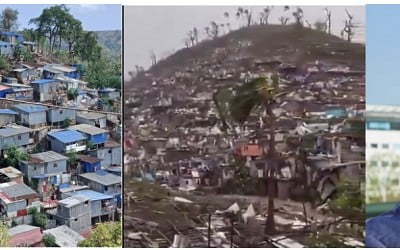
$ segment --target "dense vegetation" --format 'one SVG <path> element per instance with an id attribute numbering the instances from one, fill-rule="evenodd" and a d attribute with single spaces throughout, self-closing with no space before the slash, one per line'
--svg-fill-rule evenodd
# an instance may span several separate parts
<path id="1" fill-rule="evenodd" d="M 70 12 L 66 5 L 55 5 L 48 8 L 43 9 L 42 13 L 37 17 L 32 18 L 29 23 L 34 25 L 36 28 L 25 29 L 21 32 L 27 40 L 35 42 L 40 46 L 43 51 L 42 58 L 46 59 L 51 62 L 58 62 L 68 64 L 82 64 L 86 70 L 86 74 L 83 79 L 88 81 L 90 87 L 98 88 L 109 87 L 120 88 L 121 84 L 121 63 L 120 59 L 121 37 L 120 31 L 100 32 L 85 31 L 80 20 L 76 19 Z M 17 31 L 18 11 L 6 7 L 0 16 L 0 29 L 3 31 Z M 24 54 L 24 60 L 30 61 L 35 58 L 25 51 L 16 50 L 17 55 Z M 6 65 L 1 64 L 5 70 Z"/>

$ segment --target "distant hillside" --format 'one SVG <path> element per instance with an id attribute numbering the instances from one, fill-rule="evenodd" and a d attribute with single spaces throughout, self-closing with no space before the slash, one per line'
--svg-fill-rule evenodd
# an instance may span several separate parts
<path id="1" fill-rule="evenodd" d="M 117 59 L 121 57 L 121 43 L 122 37 L 121 30 L 113 30 L 111 31 L 97 31 L 93 32 L 98 36 L 98 42 L 104 49 L 106 53 L 113 57 Z"/>
<path id="2" fill-rule="evenodd" d="M 183 48 L 167 58 L 160 60 L 147 71 L 159 77 L 167 76 L 176 70 L 180 70 L 195 65 L 197 61 L 204 62 L 211 61 L 215 54 L 215 50 L 219 48 L 230 48 L 230 51 L 235 51 L 231 56 L 246 57 L 262 59 L 266 58 L 273 59 L 279 59 L 287 63 L 291 63 L 295 64 L 307 62 L 314 60 L 323 60 L 329 62 L 347 65 L 355 69 L 365 70 L 365 44 L 349 43 L 336 36 L 330 35 L 323 32 L 307 28 L 298 29 L 293 25 L 257 25 L 233 31 L 228 34 L 212 40 L 204 40 L 194 47 L 190 48 Z M 224 64 L 224 58 L 221 58 L 220 63 Z M 131 81 L 135 82 L 135 78 Z"/>

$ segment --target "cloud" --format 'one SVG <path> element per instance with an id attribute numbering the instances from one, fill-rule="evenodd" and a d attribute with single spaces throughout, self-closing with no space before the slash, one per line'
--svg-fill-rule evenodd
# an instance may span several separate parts
<path id="1" fill-rule="evenodd" d="M 94 4 L 80 4 L 78 5 L 71 5 L 69 6 L 77 11 L 84 12 L 91 12 L 100 11 L 103 7 L 102 5 Z"/>

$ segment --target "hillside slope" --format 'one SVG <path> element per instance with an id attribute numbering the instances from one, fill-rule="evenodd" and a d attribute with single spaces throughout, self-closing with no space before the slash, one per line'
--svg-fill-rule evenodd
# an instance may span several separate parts
<path id="1" fill-rule="evenodd" d="M 121 45 L 122 37 L 121 30 L 113 30 L 109 31 L 97 31 L 93 32 L 97 35 L 98 38 L 98 42 L 104 49 L 107 54 L 114 58 L 120 58 L 121 56 Z"/>
<path id="2" fill-rule="evenodd" d="M 222 65 L 227 61 L 231 61 L 235 58 L 269 59 L 270 60 L 277 59 L 287 63 L 298 65 L 315 60 L 323 60 L 327 62 L 346 65 L 358 70 L 365 70 L 365 45 L 361 44 L 349 43 L 338 37 L 315 30 L 307 28 L 298 29 L 293 25 L 265 25 L 261 26 L 257 25 L 233 31 L 228 34 L 212 40 L 205 40 L 201 42 L 194 47 L 181 49 L 172 55 L 158 62 L 150 68 L 147 72 L 157 77 L 167 77 L 172 73 L 183 68 L 192 66 L 200 62 L 210 62 L 215 55 L 215 51 L 219 48 L 227 48 L 229 51 L 225 57 L 220 57 L 217 61 Z M 128 85 L 145 79 L 132 79 Z"/>

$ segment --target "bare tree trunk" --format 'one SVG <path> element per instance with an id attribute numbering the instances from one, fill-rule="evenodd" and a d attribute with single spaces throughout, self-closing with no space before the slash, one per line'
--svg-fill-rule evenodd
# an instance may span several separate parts
<path id="1" fill-rule="evenodd" d="M 272 112 L 272 106 L 269 102 L 265 104 L 266 108 L 268 117 L 271 123 L 270 126 L 270 136 L 268 153 L 266 155 L 266 162 L 268 162 L 267 171 L 268 199 L 268 211 L 265 228 L 265 234 L 272 234 L 275 232 L 274 209 L 275 209 L 274 204 L 274 200 L 276 192 L 276 181 L 275 177 L 276 169 L 276 163 L 275 140 L 275 120 L 274 116 Z"/>

